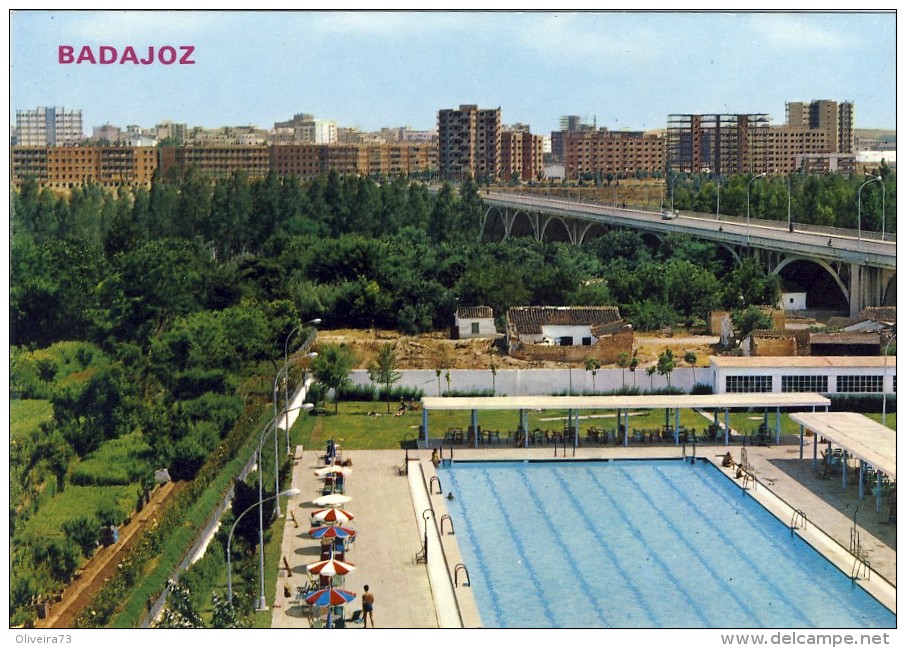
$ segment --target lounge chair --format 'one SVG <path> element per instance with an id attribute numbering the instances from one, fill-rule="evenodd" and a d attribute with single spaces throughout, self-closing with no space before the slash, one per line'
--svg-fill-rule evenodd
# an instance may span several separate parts
<path id="1" fill-rule="evenodd" d="M 364 618 L 362 609 L 358 609 L 353 612 L 351 617 L 347 621 L 347 623 L 354 623 L 359 624 L 364 623 Z"/>

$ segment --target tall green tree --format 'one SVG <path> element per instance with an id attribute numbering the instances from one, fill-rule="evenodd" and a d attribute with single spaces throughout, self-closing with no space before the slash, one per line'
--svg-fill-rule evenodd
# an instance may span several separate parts
<path id="1" fill-rule="evenodd" d="M 397 363 L 397 356 L 392 344 L 388 343 L 384 343 L 381 347 L 375 360 L 370 363 L 368 369 L 370 379 L 375 383 L 383 385 L 387 402 L 387 413 L 390 414 L 390 392 L 392 385 L 400 380 L 402 374 L 396 369 Z"/>
<path id="2" fill-rule="evenodd" d="M 666 378 L 668 387 L 671 387 L 671 375 L 676 366 L 676 360 L 671 349 L 667 348 L 659 355 L 656 367 L 657 374 L 664 376 Z"/>
<path id="3" fill-rule="evenodd" d="M 338 391 L 349 383 L 349 375 L 354 362 L 354 356 L 349 346 L 338 344 L 329 344 L 319 350 L 319 355 L 312 361 L 312 371 L 316 380 L 328 389 L 334 391 L 335 414 L 338 410 Z"/>

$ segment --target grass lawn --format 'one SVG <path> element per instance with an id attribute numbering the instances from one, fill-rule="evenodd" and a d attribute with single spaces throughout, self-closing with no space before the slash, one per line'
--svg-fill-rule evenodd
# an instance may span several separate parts
<path id="1" fill-rule="evenodd" d="M 68 520 L 80 517 L 94 517 L 96 512 L 112 505 L 119 520 L 124 520 L 133 513 L 140 493 L 140 484 L 132 484 L 120 486 L 69 486 L 64 491 L 53 496 L 51 500 L 41 507 L 40 515 L 35 515 L 28 519 L 24 535 L 61 535 L 62 524 Z"/>
<path id="2" fill-rule="evenodd" d="M 22 400 L 16 399 L 10 401 L 10 440 L 22 440 L 38 429 L 40 423 L 51 421 L 53 414 L 52 404 L 47 400 Z"/>
<path id="3" fill-rule="evenodd" d="M 341 443 L 345 449 L 400 449 L 401 443 L 417 439 L 422 420 L 422 411 L 409 411 L 401 416 L 386 413 L 386 404 L 371 402 L 340 402 L 335 415 L 332 403 L 327 406 L 328 414 L 316 416 L 306 415 L 299 418 L 292 432 L 294 443 L 303 444 L 306 448 L 319 447 L 331 439 Z M 428 422 L 430 438 L 442 438 L 448 429 L 456 428 L 467 430 L 471 424 L 471 411 L 430 411 Z M 497 430 L 504 442 L 509 432 L 514 432 L 519 424 L 519 412 L 504 410 L 479 411 L 478 423 L 483 430 Z M 629 428 L 652 429 L 676 422 L 674 410 L 630 410 Z M 567 410 L 528 411 L 529 430 L 558 431 L 567 425 Z M 579 425 L 581 438 L 589 427 L 594 426 L 601 430 L 611 430 L 617 428 L 616 411 L 581 411 Z M 731 412 L 729 416 L 730 427 L 741 434 L 748 432 L 751 436 L 765 419 L 764 411 Z M 689 408 L 680 411 L 680 426 L 696 430 L 701 435 L 713 421 L 713 413 L 702 414 Z M 785 413 L 780 414 L 781 435 L 794 436 L 799 435 L 799 425 Z M 769 410 L 766 420 L 773 433 L 777 415 Z M 895 430 L 896 413 L 887 413 L 887 425 Z M 718 421 L 722 426 L 727 419 L 722 411 L 718 413 Z M 868 414 L 869 417 L 880 422 L 881 414 Z"/>

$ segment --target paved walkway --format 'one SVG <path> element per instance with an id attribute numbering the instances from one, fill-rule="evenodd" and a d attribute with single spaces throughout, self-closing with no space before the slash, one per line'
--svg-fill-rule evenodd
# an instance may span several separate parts
<path id="1" fill-rule="evenodd" d="M 423 530 L 417 523 L 419 512 L 415 511 L 407 477 L 399 475 L 397 467 L 404 464 L 404 451 L 345 451 L 342 459 L 352 459 L 352 474 L 345 479 L 345 491 L 353 500 L 344 507 L 356 517 L 350 524 L 359 533 L 345 559 L 358 567 L 346 577 L 343 587 L 359 595 L 347 608 L 345 616 L 349 618 L 353 611 L 361 608 L 360 597 L 366 583 L 375 597 L 374 621 L 377 628 L 438 628 L 438 619 L 434 607 L 428 573 L 424 564 L 416 564 L 415 557 L 423 543 Z M 297 447 L 292 487 L 300 488 L 302 492 L 290 500 L 287 509 L 298 523 L 298 529 L 289 517 L 285 525 L 283 557 L 287 558 L 292 574 L 287 578 L 283 569 L 277 587 L 278 606 L 273 609 L 272 628 L 309 628 L 309 621 L 301 606 L 296 606 L 284 596 L 284 584 L 292 591 L 307 581 L 305 565 L 320 559 L 320 543 L 308 536 L 311 512 L 317 508 L 311 501 L 320 495 L 315 474 L 323 449 L 303 451 Z"/>
<path id="2" fill-rule="evenodd" d="M 379 628 L 435 628 L 443 626 L 434 605 L 435 598 L 426 565 L 415 562 L 415 554 L 422 548 L 424 521 L 413 503 L 408 479 L 398 474 L 397 468 L 404 463 L 404 451 L 348 451 L 343 456 L 353 460 L 353 474 L 346 479 L 346 493 L 353 498 L 346 508 L 356 516 L 352 525 L 360 532 L 347 559 L 359 568 L 347 577 L 344 587 L 361 595 L 363 585 L 367 583 L 375 595 L 375 622 Z M 873 586 L 895 596 L 896 574 L 896 526 L 887 522 L 886 498 L 882 512 L 875 511 L 875 500 L 868 495 L 860 502 L 856 485 L 844 489 L 839 480 L 824 480 L 812 470 L 810 445 L 805 448 L 805 460 L 798 460 L 798 446 L 748 447 L 748 460 L 759 483 L 749 494 L 764 499 L 769 507 L 788 505 L 807 514 L 809 534 L 821 530 L 831 538 L 835 546 L 826 548 L 852 563 L 848 551 L 855 516 L 861 547 L 874 571 Z M 305 580 L 305 565 L 319 558 L 318 543 L 307 536 L 310 512 L 315 508 L 311 501 L 317 496 L 315 475 L 320 452 L 298 449 L 293 485 L 303 490 L 286 509 L 293 512 L 299 527 L 287 520 L 283 552 L 293 572 L 288 578 L 281 570 L 272 626 L 276 628 L 308 628 L 308 619 L 284 595 L 284 584 L 292 591 Z M 683 450 L 674 446 L 577 448 L 575 458 L 610 457 L 680 457 Z M 455 459 L 553 458 L 553 447 L 521 449 L 505 448 L 455 450 Z M 427 483 L 435 473 L 430 461 L 430 451 L 409 451 L 409 457 L 420 462 Z M 697 448 L 698 457 L 718 464 L 726 449 L 722 446 L 705 446 Z M 460 601 L 466 628 L 481 625 Z M 361 606 L 358 598 L 347 610 L 346 617 Z M 740 460 L 740 447 L 730 446 L 734 459 Z M 456 596 L 470 595 L 470 588 L 459 588 Z M 786 509 L 776 513 L 786 525 Z M 436 505 L 440 496 L 433 494 L 429 500 Z M 443 536 L 445 546 L 456 536 Z M 443 467 L 436 473 L 443 482 Z"/>

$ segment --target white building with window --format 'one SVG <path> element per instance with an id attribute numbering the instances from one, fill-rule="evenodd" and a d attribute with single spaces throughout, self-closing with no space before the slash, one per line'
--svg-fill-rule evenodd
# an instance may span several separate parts
<path id="1" fill-rule="evenodd" d="M 712 382 L 714 393 L 783 393 L 806 392 L 825 394 L 844 393 L 896 393 L 896 360 L 878 356 L 845 356 L 741 357 L 715 356 L 711 359 Z"/>
<path id="2" fill-rule="evenodd" d="M 494 321 L 492 308 L 487 306 L 458 307 L 454 316 L 454 327 L 459 339 L 486 337 L 493 337 L 497 335 L 496 327 Z"/>

